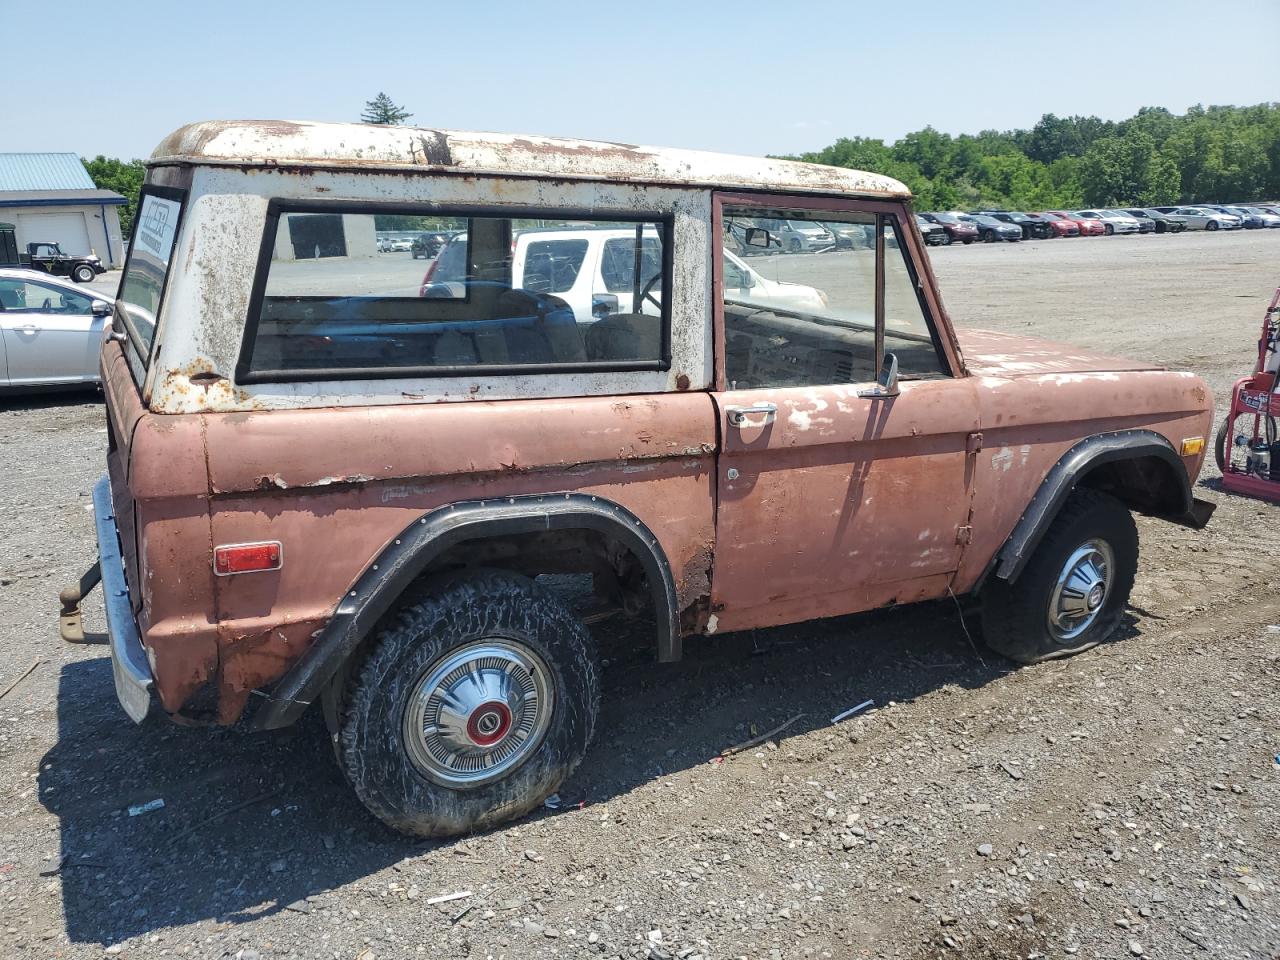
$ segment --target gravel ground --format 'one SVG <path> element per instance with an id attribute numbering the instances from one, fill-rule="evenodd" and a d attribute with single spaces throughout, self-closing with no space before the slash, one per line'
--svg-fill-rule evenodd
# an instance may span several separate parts
<path id="1" fill-rule="evenodd" d="M 1280 953 L 1280 723 L 1280 596 L 1274 591 L 1280 562 L 1259 536 L 1275 530 L 1280 508 L 1222 495 L 1211 465 L 1198 490 L 1220 508 L 1203 534 L 1140 519 L 1143 563 L 1120 640 L 1066 661 L 1020 669 L 970 643 L 954 606 L 936 604 L 688 643 L 685 662 L 658 666 L 636 651 L 645 626 L 596 628 L 606 657 L 605 704 L 593 751 L 562 794 L 563 807 L 461 842 L 414 842 L 389 833 L 363 812 L 342 780 L 317 717 L 276 735 L 131 724 L 116 704 L 104 648 L 61 645 L 56 634 L 56 591 L 93 560 L 89 486 L 102 468 L 106 432 L 94 395 L 1 401 L 0 690 L 18 681 L 0 704 L 0 952 L 20 957 L 171 956 L 259 958 L 530 957 L 750 958 L 1275 957 Z M 932 251 L 945 298 L 956 322 L 1037 334 L 1161 361 L 1205 374 L 1220 398 L 1249 365 L 1280 239 L 1261 233 L 1046 241 Z M 717 762 L 719 751 L 799 716 L 777 739 Z M 876 707 L 837 725 L 830 717 L 869 698 Z M 165 806 L 133 817 L 127 808 L 160 798 Z M 103 627 L 96 602 L 87 626 Z"/>

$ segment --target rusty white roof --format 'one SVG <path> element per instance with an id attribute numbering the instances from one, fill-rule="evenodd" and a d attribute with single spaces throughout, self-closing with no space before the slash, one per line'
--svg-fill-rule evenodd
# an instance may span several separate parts
<path id="1" fill-rule="evenodd" d="M 706 186 L 902 198 L 911 196 L 905 185 L 891 178 L 856 170 L 798 162 L 648 146 L 516 134 L 482 133 L 383 125 L 323 123 L 304 121 L 206 121 L 185 126 L 166 137 L 151 156 L 151 164 L 182 163 L 226 165 L 257 164 L 285 167 L 437 170 L 509 176 L 544 176 L 575 179 Z"/>

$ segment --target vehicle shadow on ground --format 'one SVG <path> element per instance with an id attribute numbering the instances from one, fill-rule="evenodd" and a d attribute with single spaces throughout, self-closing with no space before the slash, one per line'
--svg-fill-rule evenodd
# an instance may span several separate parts
<path id="1" fill-rule="evenodd" d="M 103 400 L 100 388 L 95 385 L 79 385 L 72 387 L 44 388 L 33 388 L 19 392 L 0 391 L 0 411 L 38 410 L 59 407 L 87 406 L 92 405 L 101 407 Z"/>
<path id="2" fill-rule="evenodd" d="M 321 719 L 312 712 L 291 730 L 268 733 L 182 728 L 155 717 L 140 727 L 128 722 L 114 700 L 110 662 L 105 656 L 63 666 L 57 699 L 58 741 L 42 760 L 38 780 L 42 804 L 59 819 L 63 860 L 59 874 L 68 935 L 73 942 L 110 944 L 168 927 L 205 921 L 234 925 L 279 911 L 311 912 L 307 899 L 448 843 L 417 841 L 394 834 L 366 814 L 342 778 Z M 831 725 L 831 717 L 865 700 L 906 702 L 948 684 L 974 690 L 1016 668 L 1012 663 L 966 639 L 955 605 L 948 601 L 794 626 L 687 641 L 685 660 L 676 664 L 654 664 L 651 651 L 652 625 L 639 621 L 594 627 L 605 660 L 604 703 L 592 751 L 560 793 L 566 805 L 606 802 L 649 781 L 708 762 L 722 751 L 801 714 L 779 741 Z M 127 808 L 159 799 L 165 806 L 131 816 Z M 1129 613 L 1116 639 L 1139 632 Z M 544 808 L 535 817 L 557 816 Z"/>

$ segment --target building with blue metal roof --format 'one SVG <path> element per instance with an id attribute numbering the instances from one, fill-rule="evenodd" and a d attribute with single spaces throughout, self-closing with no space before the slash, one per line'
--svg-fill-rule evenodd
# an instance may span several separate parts
<path id="1" fill-rule="evenodd" d="M 125 252 L 117 210 L 128 201 L 118 193 L 96 188 L 79 157 L 73 153 L 0 153 L 0 222 L 14 224 L 18 246 L 24 249 L 28 242 L 56 241 L 64 252 L 82 254 L 95 253 L 109 269 L 122 266 Z"/>

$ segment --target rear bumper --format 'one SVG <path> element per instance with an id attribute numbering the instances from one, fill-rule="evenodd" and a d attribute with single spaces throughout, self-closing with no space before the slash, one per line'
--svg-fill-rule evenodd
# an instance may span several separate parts
<path id="1" fill-rule="evenodd" d="M 108 476 L 103 475 L 94 485 L 93 499 L 102 581 L 114 681 L 117 697 L 126 714 L 137 723 L 142 723 L 150 711 L 154 683 L 151 669 L 133 615 L 113 507 Z"/>

